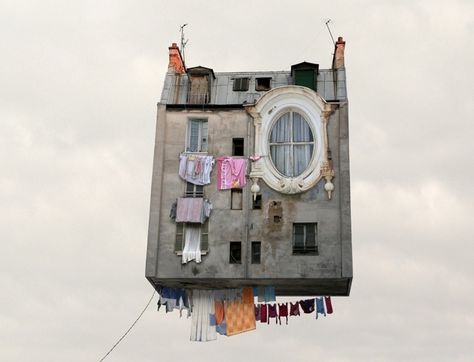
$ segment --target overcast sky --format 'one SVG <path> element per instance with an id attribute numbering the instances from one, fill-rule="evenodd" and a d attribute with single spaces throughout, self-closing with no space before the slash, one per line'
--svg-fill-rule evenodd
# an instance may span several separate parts
<path id="1" fill-rule="evenodd" d="M 473 78 L 474 2 L 470 0 L 430 1 L 296 1 L 84 1 L 0 1 L 0 361 L 98 361 L 130 325 L 153 293 L 144 273 L 156 109 L 167 68 L 169 44 L 179 41 L 178 25 L 187 23 L 187 66 L 203 65 L 218 71 L 259 70 L 289 70 L 291 65 L 306 60 L 329 68 L 333 50 L 324 20 L 331 17 L 333 34 L 345 36 L 349 102 L 354 278 L 350 298 L 334 298 L 335 315 L 316 321 L 311 317 L 290 320 L 289 326 L 260 326 L 253 332 L 206 343 L 189 343 L 190 320 L 156 311 L 155 301 L 125 340 L 109 356 L 106 361 L 173 361 L 189 358 L 194 361 L 290 360 L 361 361 L 472 361 L 474 337 L 473 238 L 474 212 L 473 179 L 474 175 Z"/>

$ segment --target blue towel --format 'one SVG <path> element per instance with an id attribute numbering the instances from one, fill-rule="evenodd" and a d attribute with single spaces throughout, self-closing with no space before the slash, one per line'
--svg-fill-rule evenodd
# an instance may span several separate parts
<path id="1" fill-rule="evenodd" d="M 275 288 L 272 286 L 266 286 L 265 289 L 265 301 L 266 303 L 271 302 L 275 302 L 276 300 L 275 292 Z"/>

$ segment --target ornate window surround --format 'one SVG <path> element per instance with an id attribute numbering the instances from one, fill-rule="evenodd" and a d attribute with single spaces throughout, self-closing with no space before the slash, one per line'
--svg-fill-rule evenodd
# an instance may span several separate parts
<path id="1" fill-rule="evenodd" d="M 314 90 L 300 86 L 290 85 L 272 89 L 259 99 L 256 103 L 246 106 L 246 110 L 252 117 L 254 121 L 254 155 L 257 160 L 252 163 L 250 177 L 253 182 L 251 190 L 255 196 L 260 190 L 258 183 L 259 179 L 263 179 L 268 186 L 277 191 L 286 194 L 294 194 L 306 191 L 315 186 L 323 176 L 326 180 L 325 188 L 330 199 L 334 186 L 330 180 L 335 176 L 328 158 L 328 146 L 327 126 L 332 109 L 330 104 L 326 103 Z M 305 117 L 311 128 L 315 142 L 316 142 L 311 161 L 305 171 L 296 177 L 287 177 L 278 172 L 270 158 L 269 145 L 269 136 L 272 128 L 277 119 L 284 113 L 291 110 L 297 111 Z"/>

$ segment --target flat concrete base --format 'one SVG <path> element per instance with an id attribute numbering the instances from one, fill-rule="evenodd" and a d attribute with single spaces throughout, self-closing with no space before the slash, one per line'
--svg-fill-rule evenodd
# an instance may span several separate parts
<path id="1" fill-rule="evenodd" d="M 153 277 L 146 277 L 157 291 L 160 287 L 169 287 L 191 289 L 217 289 L 236 288 L 266 286 L 275 286 L 276 296 L 349 296 L 351 287 L 352 278 L 337 278 L 315 279 L 192 279 L 160 279 Z"/>

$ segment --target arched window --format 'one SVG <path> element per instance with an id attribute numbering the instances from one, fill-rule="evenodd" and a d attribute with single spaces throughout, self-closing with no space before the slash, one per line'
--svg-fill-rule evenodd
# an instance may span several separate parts
<path id="1" fill-rule="evenodd" d="M 270 154 L 272 162 L 275 167 L 283 176 L 292 177 L 298 176 L 304 172 L 310 163 L 313 155 L 313 151 L 315 147 L 315 143 L 312 130 L 306 119 L 299 113 L 295 111 L 289 111 L 280 116 L 276 121 L 272 127 L 269 138 Z"/>

